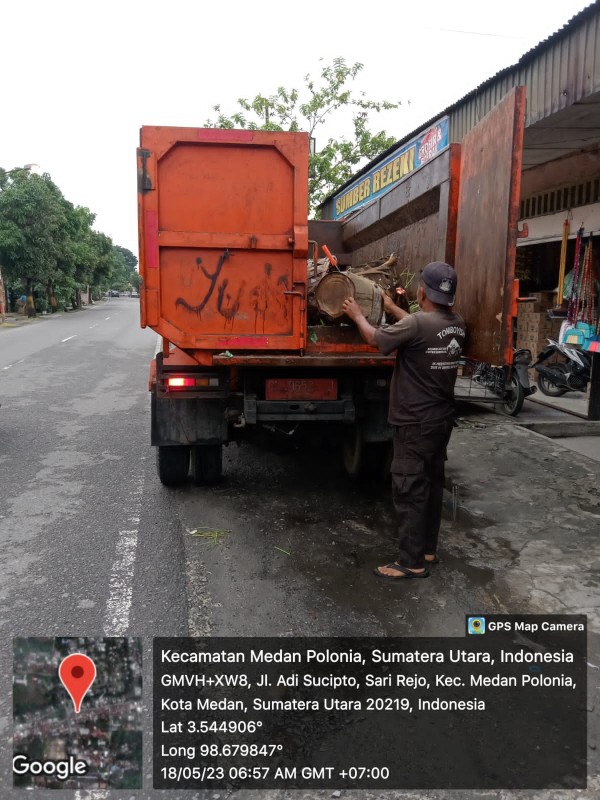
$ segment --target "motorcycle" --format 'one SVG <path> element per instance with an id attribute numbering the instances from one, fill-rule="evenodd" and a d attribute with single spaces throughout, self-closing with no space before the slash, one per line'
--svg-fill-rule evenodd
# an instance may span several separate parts
<path id="1" fill-rule="evenodd" d="M 543 394 L 553 397 L 559 397 L 570 391 L 577 392 L 584 392 L 591 377 L 591 354 L 550 338 L 548 344 L 539 355 L 537 361 L 533 366 L 538 374 L 537 384 Z M 558 354 L 562 355 L 567 360 L 549 364 L 544 364 L 548 359 Z"/>
<path id="2" fill-rule="evenodd" d="M 511 416 L 515 416 L 521 411 L 525 398 L 536 392 L 536 386 L 530 386 L 528 369 L 532 360 L 531 351 L 524 349 L 514 350 L 512 367 L 496 367 L 480 361 L 473 375 L 473 382 L 489 390 L 501 399 L 504 412 Z"/>

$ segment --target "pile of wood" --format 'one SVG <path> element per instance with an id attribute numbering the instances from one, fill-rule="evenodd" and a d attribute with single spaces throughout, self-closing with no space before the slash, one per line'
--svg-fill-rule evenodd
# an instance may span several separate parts
<path id="1" fill-rule="evenodd" d="M 348 268 L 343 270 L 327 258 L 308 261 L 308 316 L 309 324 L 334 324 L 348 321 L 341 309 L 344 300 L 351 296 L 355 298 L 369 322 L 374 325 L 378 325 L 385 321 L 383 307 L 384 293 L 393 299 L 396 304 L 409 311 L 409 301 L 404 293 L 398 293 L 397 289 L 406 290 L 410 287 L 414 275 L 406 270 L 399 269 L 397 256 L 393 254 L 362 265 Z"/>

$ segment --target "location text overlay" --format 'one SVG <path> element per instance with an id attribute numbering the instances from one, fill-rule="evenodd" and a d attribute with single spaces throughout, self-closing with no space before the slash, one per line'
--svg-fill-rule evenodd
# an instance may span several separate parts
<path id="1" fill-rule="evenodd" d="M 282 788 L 499 789 L 586 788 L 586 616 L 498 616 L 468 617 L 463 638 L 160 638 L 154 639 L 154 786 L 158 789 Z"/>

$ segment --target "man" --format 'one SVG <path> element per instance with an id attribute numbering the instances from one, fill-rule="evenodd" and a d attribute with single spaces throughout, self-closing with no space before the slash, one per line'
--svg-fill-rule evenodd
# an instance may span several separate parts
<path id="1" fill-rule="evenodd" d="M 427 265 L 422 272 L 417 294 L 420 311 L 412 315 L 394 305 L 393 301 L 386 297 L 384 307 L 399 321 L 376 329 L 368 323 L 354 299 L 350 298 L 344 302 L 344 311 L 356 324 L 364 340 L 387 355 L 396 350 L 396 361 L 391 383 L 388 421 L 393 427 L 392 489 L 394 506 L 398 517 L 398 556 L 396 562 L 374 569 L 378 577 L 390 580 L 429 577 L 428 563 L 437 563 L 436 550 L 441 519 L 446 449 L 452 431 L 454 414 L 454 388 L 458 364 L 465 338 L 465 327 L 463 319 L 451 310 L 455 297 L 457 278 L 455 270 L 444 262 L 434 262 Z"/>

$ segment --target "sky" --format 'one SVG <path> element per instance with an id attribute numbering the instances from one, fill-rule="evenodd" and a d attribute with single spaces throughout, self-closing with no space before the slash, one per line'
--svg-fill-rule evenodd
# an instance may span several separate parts
<path id="1" fill-rule="evenodd" d="M 136 149 L 141 125 L 202 126 L 218 103 L 227 114 L 237 110 L 237 98 L 274 93 L 278 86 L 302 88 L 305 74 L 317 76 L 321 67 L 337 56 L 364 66 L 354 86 L 372 100 L 403 101 L 399 108 L 373 118 L 373 127 L 399 139 L 436 115 L 565 24 L 575 14 L 589 4 L 589 0 L 437 0 L 369 3 L 274 0 L 118 0 L 0 0 L 0 166 L 7 170 L 33 162 L 50 174 L 70 202 L 87 207 L 97 214 L 95 227 L 137 255 Z M 316 138 L 343 135 L 348 119 L 335 120 Z"/>

